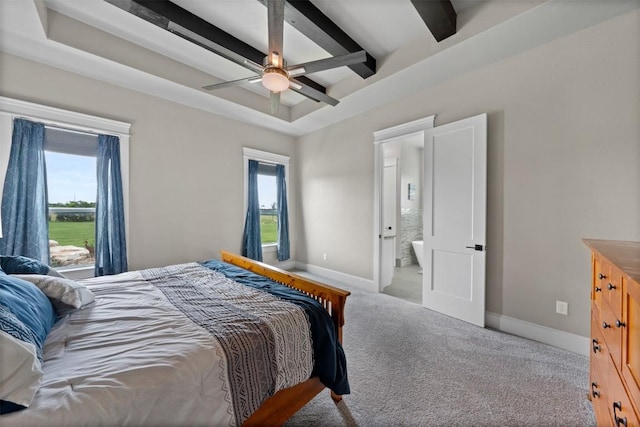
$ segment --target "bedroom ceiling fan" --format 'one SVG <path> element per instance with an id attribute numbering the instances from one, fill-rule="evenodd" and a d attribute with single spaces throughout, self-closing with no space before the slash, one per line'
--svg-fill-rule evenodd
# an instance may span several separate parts
<path id="1" fill-rule="evenodd" d="M 299 81 L 296 77 L 343 66 L 365 62 L 367 58 L 367 53 L 363 50 L 329 58 L 288 66 L 283 58 L 283 37 L 285 0 L 264 0 L 267 6 L 268 24 L 268 53 L 262 65 L 248 59 L 243 60 L 243 65 L 257 73 L 255 76 L 204 86 L 204 90 L 212 90 L 249 83 L 261 82 L 264 87 L 270 91 L 271 111 L 272 115 L 278 111 L 281 92 L 291 89 L 313 100 L 324 102 L 333 106 L 337 105 L 339 101 Z"/>

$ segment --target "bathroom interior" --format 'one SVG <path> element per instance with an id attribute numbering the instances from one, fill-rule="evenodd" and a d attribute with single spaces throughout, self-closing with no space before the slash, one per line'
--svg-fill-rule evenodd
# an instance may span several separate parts
<path id="1" fill-rule="evenodd" d="M 388 215 L 396 232 L 386 238 L 395 239 L 392 259 L 382 261 L 393 263 L 393 276 L 390 284 L 383 288 L 384 293 L 418 304 L 422 304 L 422 267 L 418 257 L 421 257 L 423 234 L 423 191 L 422 186 L 424 175 L 424 141 L 422 133 L 384 143 L 382 149 L 385 162 L 385 172 L 382 179 L 391 181 L 383 183 L 382 198 L 385 212 L 392 212 Z M 390 186 L 395 187 L 390 191 L 384 191 Z"/>

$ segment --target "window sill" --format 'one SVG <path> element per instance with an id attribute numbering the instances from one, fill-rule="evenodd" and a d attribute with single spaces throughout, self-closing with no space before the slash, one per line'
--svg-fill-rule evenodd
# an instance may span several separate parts
<path id="1" fill-rule="evenodd" d="M 275 243 L 271 243 L 273 244 L 266 244 L 262 245 L 262 251 L 265 252 L 276 252 L 277 250 L 277 244 Z"/>
<path id="2" fill-rule="evenodd" d="M 79 280 L 94 277 L 94 265 L 90 266 L 78 267 L 67 268 L 65 269 L 57 268 L 55 269 L 69 279 L 75 280 Z"/>

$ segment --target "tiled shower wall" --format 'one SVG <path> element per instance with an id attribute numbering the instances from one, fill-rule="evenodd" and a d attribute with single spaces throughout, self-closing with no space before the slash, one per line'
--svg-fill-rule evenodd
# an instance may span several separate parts
<path id="1" fill-rule="evenodd" d="M 401 245 L 400 256 L 396 262 L 397 266 L 402 267 L 418 263 L 412 245 L 412 240 L 423 240 L 423 213 L 421 209 L 411 209 L 403 208 L 401 211 L 401 220 L 400 231 Z"/>

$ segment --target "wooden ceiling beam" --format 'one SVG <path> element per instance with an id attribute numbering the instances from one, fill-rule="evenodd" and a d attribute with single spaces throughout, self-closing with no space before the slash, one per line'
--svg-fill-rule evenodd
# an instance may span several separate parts
<path id="1" fill-rule="evenodd" d="M 450 1 L 448 0 L 411 0 L 411 2 L 416 9 L 435 39 L 439 42 L 456 33 L 456 27 L 457 15 Z"/>
<path id="2" fill-rule="evenodd" d="M 168 0 L 104 0 L 169 32 L 171 23 L 175 23 L 212 43 L 200 43 L 189 40 L 238 64 L 254 71 L 256 70 L 243 62 L 245 58 L 261 65 L 266 54 L 238 39 L 221 29 L 175 4 Z M 321 92 L 326 93 L 325 87 L 305 76 L 301 76 L 297 80 Z M 175 31 L 171 31 L 188 39 Z"/>

